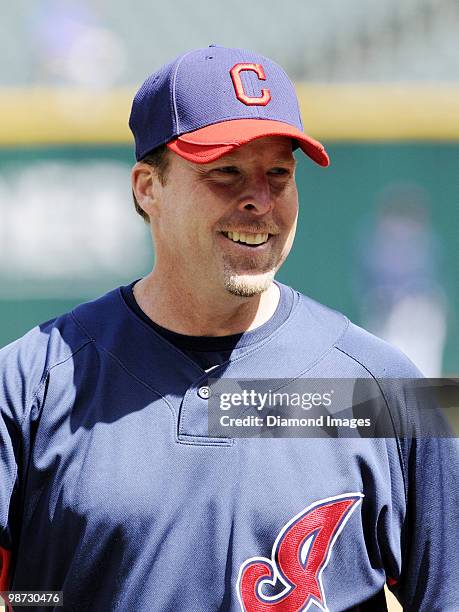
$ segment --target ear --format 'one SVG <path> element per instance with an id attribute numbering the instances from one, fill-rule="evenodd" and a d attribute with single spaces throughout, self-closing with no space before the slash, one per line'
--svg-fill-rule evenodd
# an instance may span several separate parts
<path id="1" fill-rule="evenodd" d="M 131 176 L 132 189 L 138 204 L 148 216 L 152 216 L 155 211 L 162 186 L 156 173 L 154 168 L 149 164 L 142 162 L 138 162 L 132 167 Z"/>

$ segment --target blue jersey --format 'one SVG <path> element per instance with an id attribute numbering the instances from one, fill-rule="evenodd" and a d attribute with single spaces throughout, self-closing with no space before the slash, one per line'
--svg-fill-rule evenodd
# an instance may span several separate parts
<path id="1" fill-rule="evenodd" d="M 119 289 L 35 329 L 0 352 L 0 544 L 4 566 L 4 584 L 11 590 L 63 590 L 64 610 L 160 612 L 343 610 L 384 610 L 383 586 L 388 583 L 408 610 L 458 612 L 459 527 L 456 440 L 427 437 L 347 438 L 211 438 L 208 433 L 206 386 L 209 374 L 128 308 Z M 245 378 L 371 378 L 420 376 L 409 361 L 398 351 L 354 325 L 343 316 L 296 292 L 289 317 L 265 339 L 212 370 L 212 377 Z M 397 420 L 408 410 L 402 396 L 387 397 L 387 409 Z"/>

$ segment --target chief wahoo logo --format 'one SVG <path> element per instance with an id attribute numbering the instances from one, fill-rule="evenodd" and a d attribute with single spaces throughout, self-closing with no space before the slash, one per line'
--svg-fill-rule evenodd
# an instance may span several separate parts
<path id="1" fill-rule="evenodd" d="M 291 519 L 281 530 L 274 543 L 271 560 L 263 557 L 248 558 L 241 566 L 237 584 L 238 595 L 241 608 L 244 612 L 295 612 L 306 611 L 314 604 L 324 612 L 328 610 L 321 580 L 321 574 L 329 561 L 333 545 L 353 512 L 362 501 L 363 493 L 350 493 L 317 501 Z M 273 597 L 262 593 L 265 584 L 279 586 L 280 582 L 285 588 Z"/>

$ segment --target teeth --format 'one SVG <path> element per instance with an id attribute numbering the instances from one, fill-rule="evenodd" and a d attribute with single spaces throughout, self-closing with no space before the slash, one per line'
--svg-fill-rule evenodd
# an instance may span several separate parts
<path id="1" fill-rule="evenodd" d="M 227 232 L 227 237 L 236 242 L 243 242 L 243 243 L 256 245 L 257 244 L 262 244 L 268 240 L 269 234 L 267 233 L 261 233 L 253 234 L 234 232 Z"/>
<path id="2" fill-rule="evenodd" d="M 254 236 L 254 240 L 253 244 L 260 244 L 266 242 L 268 238 L 268 234 L 257 234 Z"/>

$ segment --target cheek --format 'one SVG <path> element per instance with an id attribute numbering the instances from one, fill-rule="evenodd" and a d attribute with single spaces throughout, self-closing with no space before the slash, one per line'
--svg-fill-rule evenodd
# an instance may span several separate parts
<path id="1" fill-rule="evenodd" d="M 186 250 L 189 251 L 189 242 L 191 242 L 193 234 L 193 230 L 189 223 L 186 222 L 183 213 L 178 210 L 173 208 L 173 202 L 166 202 L 164 200 L 158 208 L 158 213 L 152 221 L 152 228 L 156 251 L 159 256 L 163 255 L 166 259 L 176 260 L 180 259 L 180 253 Z"/>
<path id="2" fill-rule="evenodd" d="M 281 206 L 278 207 L 279 215 L 280 220 L 286 229 L 288 229 L 293 226 L 296 227 L 297 220 L 299 207 L 298 204 L 298 194 L 296 188 L 292 187 L 286 194 L 285 192 L 282 201 Z"/>
<path id="3" fill-rule="evenodd" d="M 292 246 L 295 237 L 298 219 L 298 214 L 299 210 L 298 203 L 298 197 L 295 189 L 295 193 L 292 193 L 290 198 L 283 210 L 282 222 L 286 232 L 286 237 L 283 251 L 285 256 L 287 256 Z"/>
<path id="4" fill-rule="evenodd" d="M 290 209 L 289 211 L 288 220 L 289 225 L 292 226 L 293 230 L 295 230 L 297 224 L 298 218 L 298 214 L 299 210 L 298 207 L 298 203 L 296 202 Z"/>
<path id="5" fill-rule="evenodd" d="M 198 202 L 193 202 L 194 210 L 190 207 L 175 207 L 171 200 L 163 210 L 157 221 L 156 228 L 157 244 L 161 244 L 162 250 L 171 260 L 180 261 L 180 265 L 185 266 L 189 263 L 208 259 L 214 247 L 213 242 L 213 234 L 206 216 L 202 214 Z"/>

